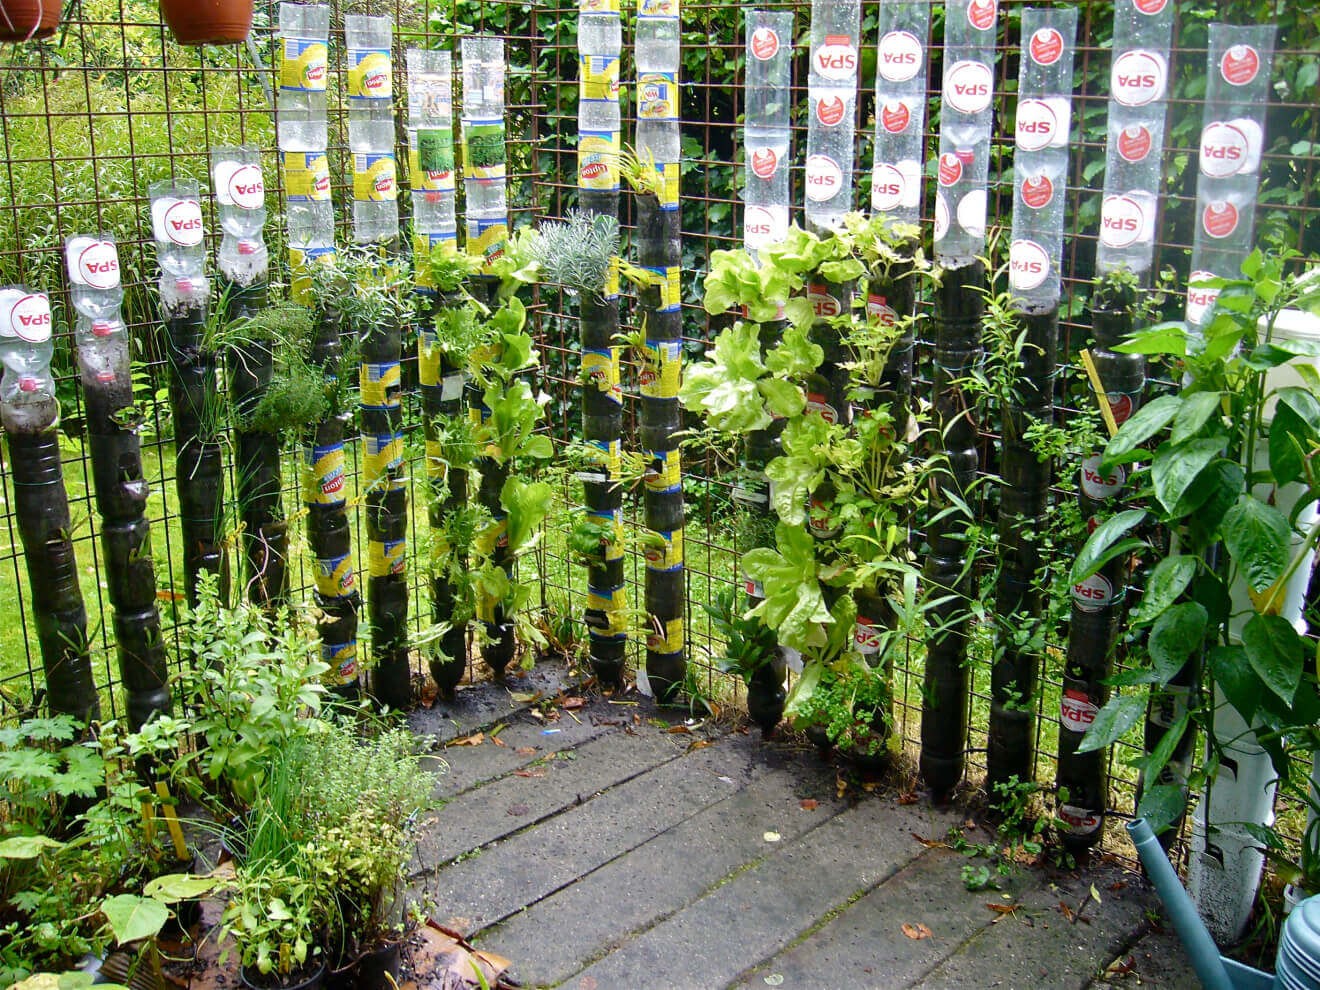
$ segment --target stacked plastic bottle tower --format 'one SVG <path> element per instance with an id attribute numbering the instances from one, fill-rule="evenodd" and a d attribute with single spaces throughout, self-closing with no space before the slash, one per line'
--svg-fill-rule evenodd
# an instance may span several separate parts
<path id="1" fill-rule="evenodd" d="M 69 714 L 86 723 L 99 715 L 99 704 L 91 670 L 86 631 L 87 620 L 71 534 L 72 524 L 63 477 L 58 431 L 59 407 L 49 366 L 53 352 L 51 313 L 47 296 L 20 285 L 0 288 L 0 416 L 8 443 L 8 463 L 12 478 L 15 517 L 27 560 L 31 600 L 48 691 L 48 703 L 52 712 Z"/>
<path id="2" fill-rule="evenodd" d="M 1147 0 L 1117 0 L 1115 14 L 1107 122 L 1106 168 L 1097 251 L 1097 269 L 1102 277 L 1114 272 L 1130 271 L 1138 288 L 1150 284 L 1165 128 L 1169 54 L 1174 12 L 1173 3 Z M 1126 589 L 1128 561 L 1120 556 L 1073 589 L 1060 716 L 1057 785 L 1068 796 L 1057 809 L 1063 842 L 1075 852 L 1092 847 L 1101 840 L 1107 804 L 1107 755 L 1103 750 L 1076 753 L 1084 734 L 1109 698 L 1108 680 Z M 1091 356 L 1115 424 L 1120 426 L 1141 406 L 1145 383 L 1145 358 L 1112 350 L 1134 330 L 1132 305 L 1118 305 L 1093 294 L 1090 309 L 1094 342 Z M 1128 469 L 1121 465 L 1101 472 L 1101 453 L 1097 449 L 1081 462 L 1078 499 L 1082 514 L 1094 527 L 1120 508 L 1128 492 Z M 1174 722 L 1174 695 L 1167 694 L 1152 706 L 1147 722 L 1147 738 L 1154 746 Z M 1161 783 L 1184 778 L 1194 732 L 1188 734 L 1177 758 L 1166 768 Z M 1190 666 L 1175 691 L 1186 696 Z"/>
<path id="3" fill-rule="evenodd" d="M 360 391 L 363 446 L 362 460 L 368 564 L 367 604 L 372 646 L 370 692 L 378 703 L 398 710 L 411 700 L 407 634 L 407 478 L 403 450 L 401 395 L 401 343 L 403 328 L 397 319 L 391 318 L 352 328 L 361 343 Z M 397 251 L 399 238 L 393 108 L 392 27 L 391 18 L 348 14 L 345 18 L 349 146 L 353 161 L 353 237 L 357 245 L 379 251 L 378 269 L 361 277 L 389 279 L 389 257 Z M 376 285 L 363 285 L 357 290 L 368 294 L 379 290 Z"/>
<path id="4" fill-rule="evenodd" d="M 179 498 L 186 596 L 190 605 L 197 605 L 197 578 L 202 571 L 216 576 L 221 600 L 228 600 L 229 568 L 223 539 L 224 485 L 221 442 L 217 434 L 220 404 L 216 380 L 216 356 L 205 331 L 212 287 L 207 276 L 203 220 L 196 180 L 182 179 L 153 183 L 149 189 L 153 229 L 161 275 L 159 282 L 160 306 L 165 328 L 165 348 L 170 368 L 168 389 L 175 435 L 175 482 Z"/>
<path id="5" fill-rule="evenodd" d="M 130 723 L 137 726 L 170 707 L 164 641 L 161 635 L 150 525 L 145 509 L 150 490 L 143 476 L 138 425 L 131 415 L 133 404 L 130 344 L 120 311 L 123 296 L 116 244 L 109 235 L 76 235 L 65 242 L 65 254 L 72 306 L 76 315 L 75 334 L 92 467 L 108 593 L 114 612 L 115 641 Z"/>
<path id="6" fill-rule="evenodd" d="M 247 428 L 243 422 L 268 390 L 273 372 L 274 351 L 272 341 L 244 339 L 232 346 L 228 354 L 229 390 L 237 424 L 234 436 L 235 482 L 245 562 L 243 578 L 249 599 L 258 605 L 273 606 L 283 603 L 287 593 L 287 530 L 281 506 L 281 472 L 279 435 Z M 211 155 L 213 189 L 223 232 L 217 258 L 227 320 L 255 317 L 267 302 L 268 252 L 261 233 L 266 216 L 264 179 L 258 148 L 251 146 L 213 148 Z"/>
<path id="7" fill-rule="evenodd" d="M 876 113 L 871 203 L 872 213 L 886 218 L 892 231 L 904 230 L 915 241 L 921 213 L 928 45 L 930 26 L 930 4 L 908 0 L 886 0 L 879 9 L 875 99 Z M 867 318 L 891 326 L 915 312 L 915 285 L 909 264 L 891 265 L 887 272 L 873 271 L 868 279 Z M 889 405 L 900 437 L 907 433 L 915 347 L 912 324 L 908 325 L 893 346 L 874 400 Z"/>
<path id="8" fill-rule="evenodd" d="M 808 229 L 827 231 L 838 227 L 853 204 L 854 137 L 860 61 L 859 52 L 860 0 L 813 0 L 811 7 L 808 139 L 805 167 L 805 215 Z"/>
<path id="9" fill-rule="evenodd" d="M 1217 291 L 1196 284 L 1209 277 L 1241 278 L 1241 265 L 1253 248 L 1253 229 L 1266 110 L 1270 96 L 1275 25 L 1210 25 L 1206 78 L 1206 93 L 1200 142 L 1195 229 L 1186 313 L 1189 334 L 1199 334 L 1212 320 Z M 1247 829 L 1272 826 L 1277 776 L 1269 756 L 1256 737 L 1254 730 L 1216 687 L 1212 740 L 1206 746 L 1219 757 L 1219 768 L 1193 813 L 1187 888 L 1216 940 L 1232 944 L 1244 936 L 1264 864 L 1263 851 Z M 1244 625 L 1254 612 L 1244 577 L 1239 575 L 1230 588 L 1233 605 L 1228 626 L 1230 642 L 1240 642 Z M 1257 495 L 1268 498 L 1291 520 L 1306 486 L 1294 483 L 1272 492 L 1258 487 Z M 1291 623 L 1302 623 L 1304 589 L 1298 580 L 1286 596 L 1279 615 Z M 1295 522 L 1294 547 L 1316 517 L 1312 506 Z"/>
<path id="10" fill-rule="evenodd" d="M 460 413 L 464 376 L 462 367 L 440 345 L 436 329 L 436 314 L 462 305 L 461 295 L 441 292 L 432 279 L 429 262 L 432 252 L 457 252 L 456 177 L 453 119 L 452 55 L 447 51 L 407 50 L 409 115 L 408 122 L 410 183 L 412 194 L 414 275 L 418 290 L 426 302 L 418 335 L 418 371 L 426 446 L 426 464 L 430 503 L 428 509 L 435 559 L 430 579 L 433 623 L 448 624 L 454 612 L 456 591 L 440 565 L 448 549 L 439 539 L 446 514 L 467 500 L 467 479 L 465 471 L 451 470 L 440 452 L 437 422 Z M 442 637 L 428 648 L 428 666 L 442 696 L 451 697 L 465 670 L 467 646 L 465 623 L 450 624 Z"/>
<path id="11" fill-rule="evenodd" d="M 503 255 L 509 234 L 504 84 L 506 71 L 503 40 L 493 37 L 477 36 L 462 38 L 463 107 L 462 126 L 467 253 L 481 258 L 487 268 Z M 494 564 L 508 572 L 513 566 L 508 546 L 506 513 L 500 497 L 508 472 L 508 465 L 483 455 L 476 464 L 481 479 L 476 498 L 491 514 L 492 524 L 483 535 L 483 548 Z M 484 628 L 483 658 L 498 678 L 502 677 L 516 650 L 514 625 L 498 599 L 483 590 L 477 594 L 476 613 Z M 471 381 L 466 388 L 470 419 L 476 424 L 487 422 L 492 412 L 483 401 L 484 391 Z M 473 289 L 479 299 L 492 302 L 496 279 L 479 276 Z"/>
<path id="12" fill-rule="evenodd" d="M 811 7 L 808 142 L 805 169 L 805 216 L 807 228 L 824 234 L 836 228 L 853 205 L 853 154 L 856 106 L 859 82 L 859 50 L 860 0 L 814 0 Z M 824 350 L 824 361 L 807 383 L 807 407 L 834 423 L 850 422 L 848 355 L 833 319 L 851 311 L 856 286 L 854 282 L 834 283 L 816 275 L 807 288 L 816 316 L 811 339 Z M 822 537 L 831 535 L 815 526 L 811 532 Z"/>
<path id="13" fill-rule="evenodd" d="M 877 54 L 876 59 L 874 157 L 872 171 L 871 210 L 897 223 L 917 224 L 921 215 L 930 5 L 909 0 L 884 0 L 879 9 Z"/>
<path id="14" fill-rule="evenodd" d="M 997 9 L 996 0 L 954 0 L 945 7 L 944 64 L 938 181 L 935 205 L 934 246 L 943 277 L 936 293 L 933 394 L 937 428 L 944 440 L 947 469 L 940 483 L 943 504 L 965 501 L 978 470 L 977 425 L 969 414 L 973 404 L 958 385 L 980 362 L 985 269 L 978 257 L 983 251 L 986 219 L 986 191 L 992 110 Z M 931 548 L 924 573 L 930 586 L 946 593 L 933 618 L 923 688 L 921 774 L 937 799 L 947 796 L 959 782 L 964 771 L 969 694 L 965 661 L 968 632 L 968 609 L 972 585 L 968 563 L 967 520 L 951 512 L 928 532 Z"/>
<path id="15" fill-rule="evenodd" d="M 760 250 L 785 241 L 790 225 L 792 138 L 790 126 L 794 15 L 789 11 L 745 11 L 745 112 L 743 137 L 744 159 L 744 247 L 754 259 Z M 769 483 L 765 475 L 766 465 L 782 452 L 783 419 L 748 434 L 742 458 L 745 479 L 730 492 L 739 510 L 767 521 L 760 531 L 773 530 Z M 754 721 L 768 733 L 781 720 L 785 695 L 783 685 L 789 651 L 781 646 L 776 661 L 756 669 L 748 686 L 747 704 Z M 786 325 L 781 306 L 777 319 L 759 325 L 759 340 L 762 356 L 780 343 Z M 757 606 L 765 597 L 762 583 L 744 575 L 743 586 L 747 596 L 746 610 Z"/>
<path id="16" fill-rule="evenodd" d="M 617 265 L 612 267 L 601 295 L 583 293 L 580 302 L 582 368 L 592 376 L 583 390 L 583 437 L 598 453 L 598 464 L 582 475 L 584 508 L 594 519 L 610 523 L 615 535 L 588 564 L 585 621 L 588 628 L 592 671 L 603 686 L 622 687 L 627 639 L 627 604 L 624 567 L 623 494 L 620 451 L 623 416 L 619 347 L 615 339 L 619 329 L 619 291 Z M 580 0 L 578 26 L 579 98 L 578 188 L 580 209 L 588 215 L 618 221 L 620 181 L 619 158 L 621 149 L 620 66 L 622 35 L 620 0 Z"/>
<path id="17" fill-rule="evenodd" d="M 1065 194 L 1068 171 L 1072 85 L 1077 13 L 1075 8 L 1022 9 L 1022 51 L 1016 115 L 1014 167 L 1015 189 L 1009 257 L 1009 289 L 1014 316 L 1024 335 L 1010 401 L 1003 410 L 999 534 L 1001 563 L 996 598 L 998 648 L 992 671 L 987 763 L 990 784 L 1030 779 L 1034 771 L 1036 727 L 1034 708 L 1021 699 L 1035 699 L 1043 657 L 1033 638 L 1019 635 L 1042 621 L 1040 529 L 1048 507 L 1051 464 L 1041 460 L 1026 434 L 1031 426 L 1052 422 L 1057 346 Z"/>
<path id="18" fill-rule="evenodd" d="M 682 345 L 679 188 L 680 130 L 679 124 L 680 8 L 678 0 L 638 0 L 635 45 L 637 80 L 636 150 L 644 166 L 653 163 L 657 180 L 653 189 L 640 191 L 636 201 L 638 263 L 649 275 L 648 284 L 639 291 L 638 321 L 646 337 L 640 358 L 641 372 L 640 447 L 648 462 L 644 479 L 644 524 L 649 531 L 644 596 L 648 624 L 645 669 L 650 690 L 657 699 L 673 698 L 685 680 L 685 614 L 686 592 L 683 533 L 685 520 L 680 451 L 675 435 L 682 426 L 678 394 L 681 383 Z"/>
<path id="19" fill-rule="evenodd" d="M 286 199 L 286 215 L 294 299 L 314 306 L 315 333 L 310 358 L 326 374 L 329 387 L 339 373 L 341 322 L 336 304 L 310 294 L 310 265 L 335 263 L 334 218 L 327 147 L 326 100 L 330 7 L 282 3 L 279 12 L 281 47 L 277 123 L 277 132 Z M 332 408 L 323 420 L 310 429 L 303 443 L 301 489 L 307 517 L 307 537 L 313 561 L 313 597 L 322 656 L 338 694 L 356 694 L 358 673 L 357 612 L 360 600 L 353 564 L 350 527 L 346 511 L 346 465 L 344 437 L 350 412 Z"/>

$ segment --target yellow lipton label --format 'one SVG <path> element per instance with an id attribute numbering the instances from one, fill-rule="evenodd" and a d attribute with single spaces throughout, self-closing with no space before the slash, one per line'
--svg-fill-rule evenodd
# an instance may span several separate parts
<path id="1" fill-rule="evenodd" d="M 638 0 L 637 13 L 643 17 L 658 17 L 675 18 L 679 16 L 679 0 Z"/>
<path id="2" fill-rule="evenodd" d="M 358 672 L 357 659 L 357 643 L 355 641 L 341 644 L 321 643 L 321 658 L 331 669 L 328 678 L 334 683 L 341 685 L 349 684 L 356 680 Z"/>
<path id="3" fill-rule="evenodd" d="M 290 268 L 292 275 L 290 288 L 292 299 L 301 305 L 312 305 L 311 288 L 310 265 L 317 262 L 333 264 L 337 256 L 334 246 L 311 248 L 289 248 Z"/>
<path id="4" fill-rule="evenodd" d="M 398 190 L 395 159 L 393 153 L 354 153 L 353 190 L 354 199 L 359 202 L 372 202 L 393 201 L 397 199 Z"/>
<path id="5" fill-rule="evenodd" d="M 418 376 L 419 384 L 424 387 L 438 387 L 440 382 L 441 351 L 436 334 L 433 329 L 423 329 L 418 336 Z"/>
<path id="6" fill-rule="evenodd" d="M 595 634 L 614 636 L 624 634 L 627 630 L 627 600 L 626 587 L 621 586 L 614 589 L 599 589 L 589 588 L 585 607 L 584 622 Z"/>
<path id="7" fill-rule="evenodd" d="M 657 631 L 655 627 L 655 620 L 652 620 L 651 629 L 647 637 L 647 650 L 655 653 L 668 654 L 678 653 L 683 650 L 685 641 L 684 630 L 684 621 L 680 618 L 669 620 L 663 624 L 663 632 Z"/>
<path id="8" fill-rule="evenodd" d="M 303 501 L 307 504 L 333 506 L 342 504 L 346 501 L 345 483 L 346 479 L 345 462 L 345 451 L 342 443 L 321 446 L 309 446 L 304 448 L 302 478 Z"/>
<path id="9" fill-rule="evenodd" d="M 504 255 L 507 248 L 509 234 L 507 222 L 499 220 L 486 220 L 469 218 L 467 222 L 467 240 L 466 249 L 469 254 L 484 258 L 487 268 Z"/>
<path id="10" fill-rule="evenodd" d="M 318 559 L 315 561 L 314 586 L 317 592 L 327 598 L 342 598 L 352 594 L 356 583 L 352 557 L 351 553 L 338 557 Z"/>
<path id="11" fill-rule="evenodd" d="M 366 407 L 380 409 L 397 408 L 400 403 L 401 368 L 399 362 L 380 363 L 364 362 L 361 366 L 360 374 L 361 404 Z"/>
<path id="12" fill-rule="evenodd" d="M 646 341 L 641 353 L 642 361 L 639 377 L 641 394 L 646 397 L 668 399 L 677 397 L 680 389 L 682 363 L 680 342 L 662 342 Z"/>
<path id="13" fill-rule="evenodd" d="M 323 92 L 327 89 L 328 71 L 328 44 L 324 41 L 289 37 L 283 39 L 279 77 L 280 88 L 285 91 L 310 92 Z"/>
<path id="14" fill-rule="evenodd" d="M 677 209 L 679 202 L 680 180 L 678 163 L 668 163 L 656 166 L 656 171 L 660 173 L 662 192 L 659 205 L 661 209 L 668 210 Z"/>
<path id="15" fill-rule="evenodd" d="M 411 188 L 414 193 L 453 193 L 456 189 L 455 171 L 452 164 L 446 169 L 427 170 L 422 167 L 419 151 L 414 148 L 409 151 L 409 170 Z"/>
<path id="16" fill-rule="evenodd" d="M 670 492 L 678 489 L 681 484 L 681 461 L 680 452 L 676 449 L 668 451 L 654 451 L 649 453 L 648 461 L 643 480 L 646 488 L 653 492 Z"/>
<path id="17" fill-rule="evenodd" d="M 330 201 L 332 192 L 328 158 L 324 152 L 282 152 L 281 157 L 287 198 L 291 202 Z"/>
<path id="18" fill-rule="evenodd" d="M 620 94 L 620 61 L 618 55 L 584 55 L 580 55 L 580 99 L 585 100 L 612 101 L 617 102 Z"/>
<path id="19" fill-rule="evenodd" d="M 384 435 L 368 435 L 363 438 L 363 447 L 364 451 L 362 468 L 365 479 L 369 486 L 379 484 L 389 478 L 391 472 L 398 472 L 403 463 L 403 438 L 401 434 L 386 434 Z"/>
<path id="20" fill-rule="evenodd" d="M 507 152 L 505 128 L 502 120 L 486 121 L 464 121 L 462 136 L 464 175 L 468 180 L 502 180 L 506 175 Z"/>
<path id="21" fill-rule="evenodd" d="M 377 541 L 368 541 L 368 566 L 370 577 L 385 577 L 404 574 L 406 569 L 407 540 Z"/>
<path id="22" fill-rule="evenodd" d="M 588 445 L 592 448 L 591 457 L 600 467 L 605 472 L 607 480 L 617 480 L 621 477 L 622 459 L 621 452 L 622 448 L 621 441 L 588 441 Z"/>
<path id="23" fill-rule="evenodd" d="M 616 402 L 622 403 L 622 391 L 620 383 L 620 357 L 618 347 L 604 350 L 589 349 L 582 352 L 582 373 L 585 381 L 603 393 L 607 394 Z"/>
<path id="24" fill-rule="evenodd" d="M 392 80 L 392 67 L 389 48 L 355 48 L 349 47 L 348 54 L 347 94 L 350 100 L 391 100 L 393 95 Z"/>
<path id="25" fill-rule="evenodd" d="M 585 131 L 580 136 L 578 158 L 580 188 L 605 191 L 617 191 L 620 186 L 619 159 L 621 147 L 620 134 L 616 131 Z"/>
<path id="26" fill-rule="evenodd" d="M 678 96 L 676 73 L 668 72 L 650 72 L 642 75 L 638 82 L 638 118 L 648 120 L 676 120 L 678 116 Z"/>
<path id="27" fill-rule="evenodd" d="M 621 12 L 620 0 L 579 0 L 578 8 L 580 13 L 613 13 L 617 14 Z"/>
<path id="28" fill-rule="evenodd" d="M 620 260 L 617 256 L 611 259 L 609 268 L 607 273 L 605 289 L 603 294 L 605 299 L 612 299 L 617 297 L 620 292 Z"/>
<path id="29" fill-rule="evenodd" d="M 662 312 L 671 312 L 679 309 L 681 305 L 681 292 L 680 269 L 677 265 L 665 268 L 657 267 L 646 268 L 650 275 L 650 283 L 659 290 L 659 297 L 658 309 Z"/>
<path id="30" fill-rule="evenodd" d="M 646 567 L 651 570 L 660 571 L 669 571 L 682 566 L 684 562 L 684 530 L 678 529 L 673 531 L 652 531 L 647 534 L 645 547 Z"/>

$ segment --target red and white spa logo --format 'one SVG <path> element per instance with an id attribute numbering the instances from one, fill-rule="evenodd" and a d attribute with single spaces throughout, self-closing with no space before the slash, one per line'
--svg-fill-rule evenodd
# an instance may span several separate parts
<path id="1" fill-rule="evenodd" d="M 940 185 L 947 187 L 955 185 L 961 179 L 963 172 L 963 165 L 956 154 L 946 152 L 939 157 L 938 170 L 938 180 Z"/>
<path id="2" fill-rule="evenodd" d="M 1119 249 L 1131 246 L 1140 239 L 1146 225 L 1145 213 L 1141 204 L 1128 196 L 1118 195 L 1107 197 L 1102 204 L 1100 238 L 1107 247 Z"/>
<path id="3" fill-rule="evenodd" d="M 1189 322 L 1197 324 L 1203 324 L 1212 311 L 1219 294 L 1219 289 L 1202 284 L 1216 277 L 1213 272 L 1202 270 L 1190 272 L 1188 280 L 1188 288 L 1186 300 L 1186 315 Z"/>
<path id="4" fill-rule="evenodd" d="M 880 39 L 877 50 L 878 72 L 883 79 L 893 82 L 902 82 L 912 79 L 923 65 L 923 53 L 922 44 L 915 35 L 906 31 L 891 31 Z"/>
<path id="5" fill-rule="evenodd" d="M 827 155 L 812 155 L 807 158 L 805 172 L 807 197 L 815 202 L 827 202 L 835 197 L 843 187 L 842 169 L 836 160 Z"/>
<path id="6" fill-rule="evenodd" d="M 1062 35 L 1057 29 L 1050 27 L 1038 29 L 1032 36 L 1029 43 L 1029 51 L 1032 58 L 1036 63 L 1042 66 L 1048 66 L 1057 62 L 1064 52 L 1064 39 Z"/>
<path id="7" fill-rule="evenodd" d="M 203 235 L 203 223 L 201 209 L 197 200 L 183 199 L 174 202 L 164 213 L 164 225 L 167 238 L 174 243 L 181 246 L 194 246 L 201 243 Z"/>
<path id="8" fill-rule="evenodd" d="M 1019 291 L 1031 291 L 1042 285 L 1050 274 L 1050 260 L 1047 251 L 1038 243 L 1032 240 L 1023 239 L 1013 242 L 1010 248 L 1010 281 L 1013 287 Z"/>
<path id="9" fill-rule="evenodd" d="M 1150 131 L 1143 125 L 1137 124 L 1120 131 L 1117 141 L 1117 152 L 1127 162 L 1136 163 L 1145 159 L 1149 154 L 1153 145 L 1153 139 Z"/>
<path id="10" fill-rule="evenodd" d="M 1201 137 L 1199 161 L 1200 170 L 1204 175 L 1214 178 L 1228 177 L 1241 171 L 1248 159 L 1249 143 L 1245 134 L 1233 124 L 1221 121 L 1213 121 L 1204 127 Z"/>
<path id="11" fill-rule="evenodd" d="M 751 150 L 751 165 L 753 173 L 758 177 L 764 179 L 770 179 L 776 172 L 779 165 L 779 157 L 773 148 L 767 146 Z"/>
<path id="12" fill-rule="evenodd" d="M 237 207 L 248 210 L 257 209 L 264 205 L 265 193 L 263 176 L 260 167 L 255 164 L 243 164 L 233 170 L 228 181 L 228 195 Z"/>
<path id="13" fill-rule="evenodd" d="M 990 67 L 979 61 L 964 60 L 955 64 L 947 71 L 944 97 L 949 106 L 962 113 L 975 114 L 984 110 L 991 104 L 993 77 Z"/>
<path id="14" fill-rule="evenodd" d="M 1167 72 L 1167 68 L 1164 59 L 1156 53 L 1143 50 L 1134 50 L 1123 53 L 1115 60 L 1111 72 L 1111 91 L 1117 102 L 1130 107 L 1146 106 L 1163 95 Z"/>
<path id="15" fill-rule="evenodd" d="M 906 180 L 901 171 L 891 164 L 881 163 L 875 166 L 872 181 L 872 204 L 874 209 L 881 212 L 892 210 L 901 205 L 906 187 Z"/>
<path id="16" fill-rule="evenodd" d="M 51 334 L 52 323 L 48 299 L 46 294 L 26 294 L 16 301 L 10 310 L 10 326 L 19 338 L 29 343 L 40 343 L 48 340 Z"/>
<path id="17" fill-rule="evenodd" d="M 1054 194 L 1053 182 L 1043 173 L 1033 177 L 1029 177 L 1024 180 L 1021 187 L 1022 201 L 1029 207 L 1033 209 L 1041 209 L 1052 201 Z"/>
<path id="18" fill-rule="evenodd" d="M 1258 52 L 1250 45 L 1241 44 L 1232 46 L 1225 52 L 1220 61 L 1220 71 L 1223 79 L 1231 85 L 1242 86 L 1249 84 L 1255 79 L 1260 69 L 1261 61 Z"/>
<path id="19" fill-rule="evenodd" d="M 881 109 L 881 124 L 887 133 L 896 134 L 903 133 L 908 127 L 911 121 L 911 111 L 905 102 L 901 100 L 895 100 L 884 104 Z"/>
<path id="20" fill-rule="evenodd" d="M 967 18 L 972 27 L 978 30 L 985 31 L 991 29 L 995 24 L 997 9 L 996 0 L 970 0 L 967 9 Z"/>
<path id="21" fill-rule="evenodd" d="M 1018 148 L 1024 151 L 1039 151 L 1054 143 L 1059 126 L 1059 122 L 1053 109 L 1044 100 L 1034 99 L 1023 99 L 1018 104 L 1015 139 Z"/>
<path id="22" fill-rule="evenodd" d="M 827 79 L 838 81 L 848 81 L 854 77 L 858 68 L 858 57 L 856 48 L 848 35 L 827 35 L 824 44 L 816 51 L 813 61 L 813 67 L 817 74 Z"/>
<path id="23" fill-rule="evenodd" d="M 1228 237 L 1237 229 L 1239 221 L 1239 212 L 1234 205 L 1226 201 L 1209 203 L 1202 212 L 1202 226 L 1207 235 L 1216 239 L 1222 239 Z"/>
<path id="24" fill-rule="evenodd" d="M 78 279 L 89 287 L 100 289 L 112 289 L 120 284 L 120 269 L 115 245 L 108 241 L 93 241 L 78 256 L 76 266 Z"/>
<path id="25" fill-rule="evenodd" d="M 821 124 L 828 127 L 836 126 L 843 121 L 846 111 L 845 101 L 838 95 L 817 100 L 816 109 L 816 117 Z"/>
<path id="26" fill-rule="evenodd" d="M 752 33 L 749 46 L 753 57 L 760 61 L 767 61 L 773 58 L 780 51 L 780 40 L 777 34 L 773 29 L 764 26 L 758 28 Z"/>
<path id="27" fill-rule="evenodd" d="M 1158 14 L 1164 10 L 1169 0 L 1134 0 L 1134 5 L 1137 11 L 1145 15 L 1150 16 Z"/>

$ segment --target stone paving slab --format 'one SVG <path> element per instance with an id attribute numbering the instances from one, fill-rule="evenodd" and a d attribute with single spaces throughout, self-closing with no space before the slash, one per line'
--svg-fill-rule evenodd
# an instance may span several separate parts
<path id="1" fill-rule="evenodd" d="M 535 828 L 518 833 L 425 879 L 425 889 L 451 918 L 450 926 L 468 936 L 551 894 L 589 872 L 745 786 L 754 774 L 745 749 L 719 741 L 682 759 L 670 758 L 642 774 L 617 773 L 621 783 L 594 795 L 581 789 L 561 788 L 558 793 L 564 813 L 548 817 Z M 617 750 L 622 738 L 638 739 L 640 747 L 673 747 L 675 738 L 652 730 L 654 736 L 612 736 L 587 745 L 608 754 Z M 504 806 L 473 809 L 472 832 L 496 831 L 499 816 L 507 815 Z"/>
<path id="2" fill-rule="evenodd" d="M 629 933 L 641 931 L 675 913 L 739 871 L 773 853 L 776 845 L 766 842 L 766 832 L 775 833 L 786 843 L 823 824 L 846 807 L 833 796 L 835 774 L 827 767 L 803 768 L 775 758 L 774 750 L 762 752 L 774 771 L 760 776 L 746 788 L 710 806 L 479 936 L 477 945 L 514 960 L 512 973 L 526 988 L 558 984 L 616 945 Z"/>
<path id="3" fill-rule="evenodd" d="M 890 878 L 925 850 L 910 834 L 942 834 L 957 818 L 926 807 L 900 805 L 892 801 L 872 800 L 851 808 L 793 842 L 782 843 L 776 852 L 673 916 L 623 944 L 564 985 L 582 990 L 627 986 L 631 990 L 681 990 L 685 988 L 726 986 L 758 963 L 784 949 L 826 917 Z"/>

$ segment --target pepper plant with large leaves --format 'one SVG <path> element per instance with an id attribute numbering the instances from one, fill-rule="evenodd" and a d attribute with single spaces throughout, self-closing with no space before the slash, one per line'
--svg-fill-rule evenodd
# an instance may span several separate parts
<path id="1" fill-rule="evenodd" d="M 1270 755 L 1282 788 L 1304 795 L 1311 751 L 1320 747 L 1320 703 L 1315 640 L 1281 615 L 1287 586 L 1320 542 L 1320 527 L 1306 515 L 1320 495 L 1320 376 L 1311 364 L 1297 361 L 1289 378 L 1271 371 L 1296 359 L 1320 357 L 1320 342 L 1291 340 L 1274 333 L 1282 311 L 1293 307 L 1320 313 L 1320 281 L 1284 275 L 1289 259 L 1256 252 L 1243 263 L 1243 279 L 1207 281 L 1220 291 L 1216 312 L 1203 336 L 1194 336 L 1183 323 L 1164 323 L 1135 335 L 1118 350 L 1166 360 L 1183 389 L 1152 401 L 1127 421 L 1106 446 L 1101 470 L 1123 466 L 1132 475 L 1137 508 L 1113 516 L 1092 533 L 1075 562 L 1071 578 L 1075 584 L 1146 544 L 1138 534 L 1156 524 L 1172 531 L 1172 551 L 1149 570 L 1140 604 L 1129 618 L 1138 635 L 1133 667 L 1113 678 L 1121 689 L 1098 714 L 1081 746 L 1088 751 L 1109 746 L 1140 721 L 1152 697 L 1168 691 L 1171 680 L 1188 663 L 1199 665 L 1199 689 L 1189 708 L 1139 764 L 1147 780 L 1156 780 L 1188 725 L 1204 730 L 1213 748 L 1203 774 L 1211 779 L 1219 763 L 1213 728 L 1215 688 L 1254 731 L 1256 740 Z M 1174 783 L 1147 789 L 1138 812 L 1165 823 L 1180 813 L 1184 791 Z"/>

